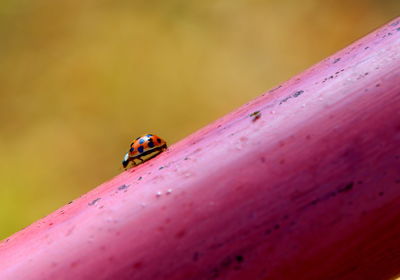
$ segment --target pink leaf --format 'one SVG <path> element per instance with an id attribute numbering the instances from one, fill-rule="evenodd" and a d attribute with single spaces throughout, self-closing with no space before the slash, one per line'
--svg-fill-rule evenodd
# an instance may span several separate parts
<path id="1" fill-rule="evenodd" d="M 400 17 L 390 23 L 228 115 L 176 144 L 157 157 L 118 176 L 5 240 L 0 244 L 0 279 L 150 279 L 230 279 L 386 279 L 400 273 Z"/>

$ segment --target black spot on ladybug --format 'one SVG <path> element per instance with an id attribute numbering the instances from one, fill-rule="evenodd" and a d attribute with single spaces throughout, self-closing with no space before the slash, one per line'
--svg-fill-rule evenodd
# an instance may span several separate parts
<path id="1" fill-rule="evenodd" d="M 144 147 L 143 146 L 139 146 L 138 149 L 139 153 L 143 153 L 144 149 Z"/>
<path id="2" fill-rule="evenodd" d="M 148 143 L 148 147 L 152 148 L 153 146 L 154 148 L 154 142 L 150 141 Z"/>
<path id="3" fill-rule="evenodd" d="M 161 139 L 159 138 L 156 139 L 158 143 L 161 143 Z"/>
<path id="4" fill-rule="evenodd" d="M 133 152 L 134 150 L 133 146 L 131 149 L 130 147 L 130 152 Z"/>

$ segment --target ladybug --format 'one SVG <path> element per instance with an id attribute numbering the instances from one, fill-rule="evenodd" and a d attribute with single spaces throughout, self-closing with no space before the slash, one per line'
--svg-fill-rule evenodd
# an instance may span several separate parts
<path id="1" fill-rule="evenodd" d="M 129 163 L 132 162 L 133 166 L 137 165 L 156 156 L 162 152 L 167 149 L 166 141 L 155 135 L 151 134 L 147 134 L 137 138 L 130 144 L 130 148 L 128 153 L 124 157 L 122 163 L 123 167 L 126 169 Z M 135 162 L 135 158 L 141 161 L 138 163 Z M 151 155 L 145 159 L 141 158 L 148 155 Z"/>

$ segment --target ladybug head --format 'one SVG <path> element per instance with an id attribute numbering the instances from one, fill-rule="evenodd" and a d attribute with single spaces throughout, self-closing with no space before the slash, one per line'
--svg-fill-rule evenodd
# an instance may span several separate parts
<path id="1" fill-rule="evenodd" d="M 125 168 L 127 167 L 130 160 L 129 157 L 129 153 L 127 153 L 124 157 L 122 163 L 123 167 Z"/>

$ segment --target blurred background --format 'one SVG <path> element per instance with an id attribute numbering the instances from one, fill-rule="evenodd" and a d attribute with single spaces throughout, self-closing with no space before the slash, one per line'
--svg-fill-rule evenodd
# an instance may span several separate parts
<path id="1" fill-rule="evenodd" d="M 170 0 L 137 1 L 117 0 L 110 1 L 46 0 L 25 1 L 0 0 L 0 240 L 44 216 L 121 172 L 120 164 L 132 138 L 148 133 L 156 133 L 172 144 L 280 83 L 394 18 L 400 10 L 400 0 L 330 0 L 326 1 L 310 0 L 220 0 L 206 1 Z"/>

